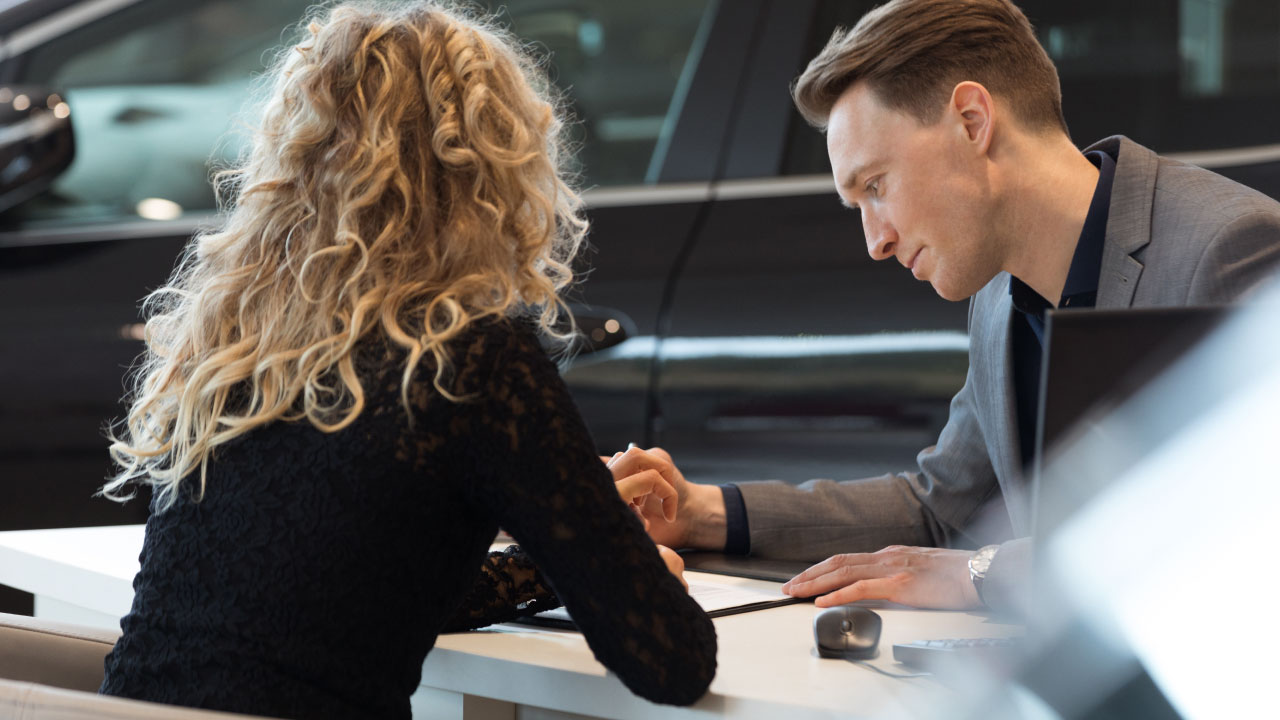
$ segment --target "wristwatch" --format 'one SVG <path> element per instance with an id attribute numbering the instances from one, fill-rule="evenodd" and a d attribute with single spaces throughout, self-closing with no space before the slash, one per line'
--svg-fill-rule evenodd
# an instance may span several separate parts
<path id="1" fill-rule="evenodd" d="M 980 548 L 969 558 L 968 565 L 971 580 L 980 601 L 986 606 L 985 599 L 982 592 L 982 585 L 993 559 L 1000 547 L 997 543 Z"/>

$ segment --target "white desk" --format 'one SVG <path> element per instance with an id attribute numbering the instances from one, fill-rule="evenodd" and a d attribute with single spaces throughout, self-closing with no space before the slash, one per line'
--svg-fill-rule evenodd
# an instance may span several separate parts
<path id="1" fill-rule="evenodd" d="M 424 664 L 422 690 L 414 697 L 415 717 L 464 717 L 470 720 L 532 720 L 579 715 L 620 718 L 762 718 L 895 717 L 945 714 L 946 704 L 957 700 L 952 691 L 931 679 L 894 680 L 845 661 L 817 658 L 812 639 L 812 619 L 818 609 L 805 603 L 715 619 L 719 643 L 717 675 L 707 696 L 689 709 L 655 705 L 634 696 L 591 655 L 581 634 L 508 624 L 481 631 L 441 636 Z M 0 583 L 34 593 L 36 616 L 115 629 L 132 602 L 131 584 L 143 538 L 142 526 L 0 532 Z M 1021 627 L 994 622 L 975 614 L 878 608 L 884 620 L 880 656 L 871 662 L 881 668 L 902 671 L 892 660 L 892 643 L 934 638 L 1000 636 L 1020 633 Z M 748 585 L 766 584 L 755 580 L 718 578 Z"/>
<path id="2" fill-rule="evenodd" d="M 35 594 L 34 614 L 39 617 L 120 631 L 119 619 L 128 612 L 133 599 L 132 581 L 140 566 L 138 559 L 142 546 L 144 525 L 0 532 L 0 583 Z"/>

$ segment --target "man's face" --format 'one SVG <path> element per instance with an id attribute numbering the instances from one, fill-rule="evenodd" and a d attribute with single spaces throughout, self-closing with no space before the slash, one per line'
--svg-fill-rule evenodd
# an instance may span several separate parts
<path id="1" fill-rule="evenodd" d="M 977 151 L 961 114 L 947 110 L 934 125 L 925 126 L 908 114 L 885 107 L 866 83 L 858 83 L 845 92 L 834 106 L 828 122 L 827 144 L 837 188 L 844 203 L 860 210 L 869 254 L 876 260 L 895 258 L 918 279 L 930 282 L 938 294 L 949 301 L 971 297 L 1000 270 L 1001 260 L 998 244 L 991 239 L 993 211 L 985 152 Z"/>

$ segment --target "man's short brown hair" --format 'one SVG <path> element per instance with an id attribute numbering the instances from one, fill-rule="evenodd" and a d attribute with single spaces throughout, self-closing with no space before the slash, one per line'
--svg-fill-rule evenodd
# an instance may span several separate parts
<path id="1" fill-rule="evenodd" d="M 858 82 L 866 82 L 885 106 L 905 112 L 927 125 L 937 121 L 956 84 L 974 80 L 1010 104 L 1014 115 L 1030 130 L 1067 129 L 1061 108 L 1061 93 L 1056 69 L 1036 38 L 1028 18 L 1008 0 L 894 0 L 867 13 L 852 29 L 839 28 L 794 84 L 791 94 L 800 112 L 814 127 L 825 128 L 833 105 L 846 90 Z"/>

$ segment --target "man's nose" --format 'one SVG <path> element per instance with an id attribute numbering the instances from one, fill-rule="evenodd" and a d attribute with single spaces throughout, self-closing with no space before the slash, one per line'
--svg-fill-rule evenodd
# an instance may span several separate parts
<path id="1" fill-rule="evenodd" d="M 897 237 L 896 233 L 890 225 L 886 223 L 875 214 L 863 209 L 862 214 L 864 233 L 866 240 L 868 252 L 872 259 L 878 261 L 894 257 L 896 253 Z"/>

